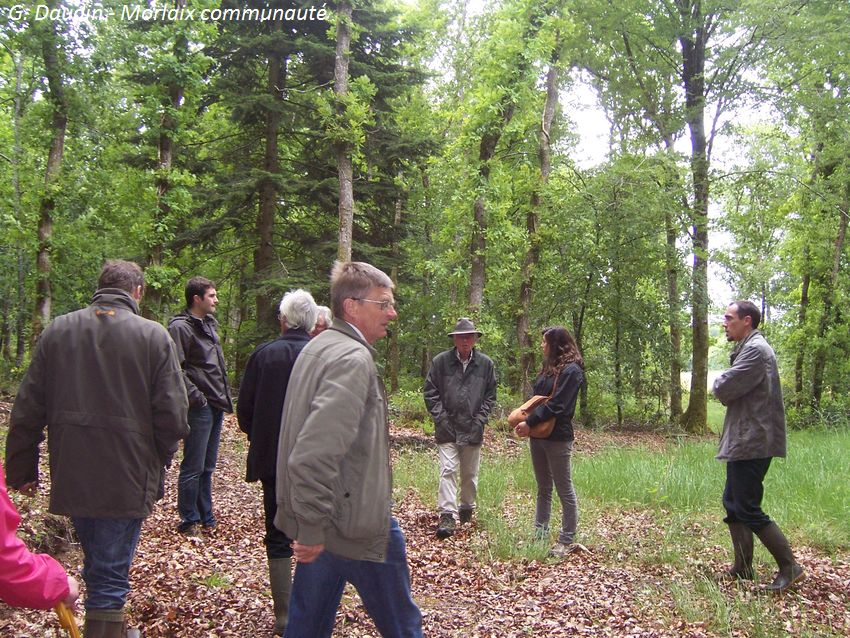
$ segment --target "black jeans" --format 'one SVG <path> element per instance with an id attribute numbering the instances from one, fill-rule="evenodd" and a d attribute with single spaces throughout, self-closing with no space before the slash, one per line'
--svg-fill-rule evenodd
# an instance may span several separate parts
<path id="1" fill-rule="evenodd" d="M 292 540 L 285 534 L 274 526 L 274 521 L 277 507 L 276 498 L 276 480 L 261 479 L 263 491 L 263 500 L 265 519 L 265 524 L 266 534 L 264 539 L 264 543 L 266 547 L 267 558 L 271 559 L 284 558 L 289 558 L 293 556 L 292 544 Z"/>
<path id="2" fill-rule="evenodd" d="M 727 462 L 726 473 L 726 482 L 723 495 L 723 504 L 728 515 L 723 520 L 727 523 L 742 523 L 754 532 L 758 532 L 772 521 L 761 507 L 764 492 L 763 482 L 773 458 L 766 458 Z"/>

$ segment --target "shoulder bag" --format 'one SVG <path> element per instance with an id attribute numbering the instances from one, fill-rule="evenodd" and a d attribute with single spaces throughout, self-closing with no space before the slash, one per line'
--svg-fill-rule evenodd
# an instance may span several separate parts
<path id="1" fill-rule="evenodd" d="M 556 374 L 552 390 L 549 396 L 541 395 L 535 395 L 530 398 L 524 403 L 509 414 L 508 418 L 508 422 L 511 428 L 526 420 L 528 415 L 536 409 L 539 405 L 544 404 L 550 400 L 556 391 L 559 372 Z M 529 428 L 529 436 L 533 438 L 546 438 L 552 433 L 555 423 L 555 416 L 549 419 Z"/>

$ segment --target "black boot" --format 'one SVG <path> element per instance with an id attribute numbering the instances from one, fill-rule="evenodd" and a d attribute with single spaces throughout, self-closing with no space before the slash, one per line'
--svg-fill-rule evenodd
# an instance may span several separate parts
<path id="1" fill-rule="evenodd" d="M 287 624 L 289 603 L 292 583 L 291 572 L 291 558 L 276 558 L 269 560 L 270 583 L 273 601 L 273 608 L 275 619 L 273 634 L 278 637 L 283 635 Z"/>
<path id="2" fill-rule="evenodd" d="M 84 630 L 83 634 L 84 638 L 125 638 L 126 632 L 123 608 L 119 610 L 91 610 L 86 612 Z"/>
<path id="3" fill-rule="evenodd" d="M 448 513 L 441 514 L 439 523 L 436 532 L 436 536 L 441 539 L 448 538 L 454 534 L 456 525 L 453 514 Z"/>
<path id="4" fill-rule="evenodd" d="M 790 544 L 779 528 L 774 522 L 771 522 L 756 534 L 777 562 L 779 570 L 773 582 L 764 589 L 776 593 L 781 593 L 803 580 L 806 575 L 804 569 L 795 560 Z"/>
<path id="5" fill-rule="evenodd" d="M 736 522 L 728 524 L 733 546 L 734 554 L 734 565 L 724 573 L 725 578 L 729 580 L 753 580 L 755 575 L 752 565 L 754 548 L 753 533 L 747 526 L 741 523 Z"/>

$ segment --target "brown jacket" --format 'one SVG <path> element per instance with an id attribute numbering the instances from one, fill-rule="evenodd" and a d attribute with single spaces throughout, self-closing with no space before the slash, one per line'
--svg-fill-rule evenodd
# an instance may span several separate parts
<path id="1" fill-rule="evenodd" d="M 170 461 L 181 439 L 188 435 L 186 393 L 172 340 L 161 324 L 139 317 L 137 304 L 128 293 L 117 289 L 98 289 L 89 307 L 56 318 L 41 335 L 31 364 L 21 384 L 12 411 L 6 450 L 7 484 L 16 488 L 38 479 L 38 448 L 47 425 L 51 481 L 50 512 L 63 515 L 86 517 L 142 518 L 148 516 L 159 493 L 164 468 Z"/>

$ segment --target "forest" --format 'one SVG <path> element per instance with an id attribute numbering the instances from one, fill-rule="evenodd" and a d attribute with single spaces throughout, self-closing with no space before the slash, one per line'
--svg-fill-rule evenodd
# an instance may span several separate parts
<path id="1" fill-rule="evenodd" d="M 539 329 L 558 323 L 570 328 L 584 353 L 588 373 L 578 409 L 583 423 L 654 426 L 706 432 L 709 371 L 724 368 L 728 351 L 717 317 L 730 299 L 749 298 L 763 309 L 763 330 L 779 356 L 790 424 L 844 423 L 850 383 L 850 329 L 843 312 L 848 282 L 846 234 L 850 196 L 850 63 L 845 37 L 850 27 L 850 4 L 831 0 L 433 0 L 247 1 L 227 0 L 4 2 L 0 20 L 0 386 L 12 393 L 34 343 L 50 318 L 86 305 L 105 258 L 131 259 L 146 267 L 145 315 L 163 322 L 180 307 L 185 280 L 199 274 L 215 280 L 221 302 L 218 315 L 234 384 L 254 346 L 277 333 L 276 306 L 284 291 L 303 286 L 327 304 L 328 276 L 334 259 L 368 260 L 394 277 L 400 315 L 389 338 L 379 344 L 391 391 L 418 393 L 432 355 L 451 344 L 445 335 L 459 316 L 472 316 L 485 335 L 479 346 L 497 362 L 501 396 L 521 395 L 539 367 Z M 589 119 L 577 96 L 591 94 L 596 118 Z M 589 138 L 596 162 L 581 159 Z"/>

